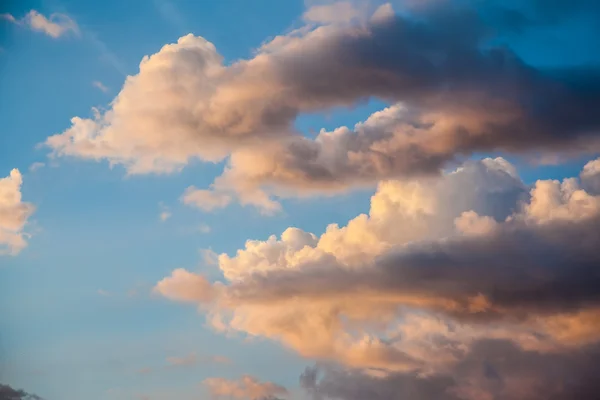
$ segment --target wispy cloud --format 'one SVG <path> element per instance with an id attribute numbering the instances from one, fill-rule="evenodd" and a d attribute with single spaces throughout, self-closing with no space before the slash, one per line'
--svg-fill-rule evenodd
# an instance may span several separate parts
<path id="1" fill-rule="evenodd" d="M 58 38 L 67 34 L 72 34 L 76 36 L 80 36 L 80 30 L 78 24 L 70 17 L 65 14 L 59 13 L 54 13 L 47 17 L 35 10 L 32 10 L 20 19 L 15 18 L 12 14 L 5 13 L 0 15 L 1 18 L 15 24 L 27 27 L 32 30 L 43 33 L 53 38 Z"/>
<path id="2" fill-rule="evenodd" d="M 155 0 L 154 4 L 156 8 L 162 17 L 169 23 L 179 30 L 183 34 L 184 32 L 187 33 L 187 24 L 183 15 L 173 3 L 169 1 L 165 0 Z"/>
<path id="3" fill-rule="evenodd" d="M 31 172 L 33 172 L 44 167 L 45 167 L 46 164 L 42 162 L 35 162 L 30 165 L 29 170 Z"/>
<path id="4" fill-rule="evenodd" d="M 106 62 L 111 65 L 114 69 L 122 75 L 127 77 L 127 69 L 123 63 L 109 48 L 106 43 L 101 40 L 96 33 L 86 29 L 85 34 L 86 39 L 95 47 L 100 54 L 100 59 Z"/>
<path id="5" fill-rule="evenodd" d="M 107 93 L 109 89 L 103 83 L 99 81 L 93 81 L 92 84 L 95 87 L 102 91 L 102 92 Z"/>
<path id="6" fill-rule="evenodd" d="M 199 360 L 196 354 L 197 353 L 189 353 L 191 354 L 181 357 L 168 357 L 166 360 L 169 366 L 193 366 L 197 364 Z"/>

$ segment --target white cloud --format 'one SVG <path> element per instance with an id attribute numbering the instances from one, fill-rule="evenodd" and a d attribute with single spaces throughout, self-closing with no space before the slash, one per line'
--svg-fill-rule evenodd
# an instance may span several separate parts
<path id="1" fill-rule="evenodd" d="M 187 166 L 193 160 L 212 162 L 227 160 L 225 171 L 208 190 L 189 188 L 182 200 L 207 211 L 226 206 L 235 199 L 273 214 L 281 207 L 275 198 L 333 193 L 373 185 L 382 180 L 436 174 L 453 162 L 474 153 L 498 151 L 521 152 L 533 150 L 545 153 L 563 149 L 573 154 L 594 152 L 600 143 L 595 134 L 600 121 L 593 112 L 595 105 L 581 87 L 536 70 L 507 49 L 480 49 L 482 34 L 475 15 L 460 8 L 452 17 L 423 9 L 423 25 L 405 16 L 393 14 L 389 5 L 378 9 L 374 18 L 355 24 L 332 23 L 338 16 L 355 14 L 350 3 L 341 2 L 308 10 L 308 18 L 322 21 L 274 38 L 249 59 L 226 65 L 214 45 L 201 37 L 187 35 L 142 59 L 138 74 L 129 76 L 108 109 L 92 118 L 73 117 L 69 128 L 45 140 L 55 156 L 72 156 L 124 166 L 128 174 L 173 173 Z M 321 132 L 315 140 L 304 137 L 293 126 L 298 115 L 352 106 L 373 97 L 392 105 L 360 124 Z M 530 105 L 544 103 L 544 113 Z M 555 100 L 550 103 L 544 101 L 551 91 Z M 460 68 L 454 64 L 463 59 L 464 63 Z M 577 116 L 568 110 L 580 110 Z"/>
<path id="2" fill-rule="evenodd" d="M 181 198 L 181 200 L 184 204 L 193 206 L 206 211 L 210 211 L 218 208 L 222 208 L 228 205 L 232 199 L 230 195 L 208 190 L 201 190 L 192 186 L 187 188 Z"/>
<path id="3" fill-rule="evenodd" d="M 80 34 L 79 28 L 76 22 L 67 15 L 59 13 L 54 13 L 47 17 L 35 10 L 32 10 L 21 19 L 16 19 L 12 14 L 2 14 L 2 18 L 16 24 L 26 26 L 32 30 L 41 32 L 53 38 L 58 38 L 70 33 L 77 36 Z"/>
<path id="4" fill-rule="evenodd" d="M 92 85 L 100 90 L 105 93 L 107 93 L 109 89 L 101 82 L 99 81 L 94 81 L 93 80 Z"/>
<path id="5" fill-rule="evenodd" d="M 21 186 L 23 182 L 22 176 L 18 169 L 13 169 L 7 177 L 0 179 L 0 255 L 5 254 L 17 255 L 27 244 L 25 238 L 29 235 L 23 231 L 28 219 L 35 211 L 35 207 L 30 203 L 22 202 Z"/>
<path id="6" fill-rule="evenodd" d="M 347 366 L 380 372 L 419 371 L 424 373 L 446 371 L 468 353 L 472 345 L 482 340 L 507 340 L 527 351 L 554 352 L 595 343 L 600 337 L 591 327 L 600 311 L 593 265 L 598 265 L 598 227 L 600 223 L 599 197 L 582 191 L 571 178 L 563 182 L 539 181 L 530 190 L 520 179 L 514 167 L 505 160 L 498 158 L 466 163 L 455 171 L 437 177 L 381 182 L 372 198 L 369 213 L 357 216 L 345 226 L 330 225 L 321 236 L 290 227 L 280 237 L 272 236 L 265 241 L 251 240 L 233 255 L 221 254 L 217 262 L 227 281 L 212 283 L 200 275 L 181 270 L 160 282 L 155 291 L 167 293 L 166 297 L 199 304 L 207 311 L 207 319 L 215 329 L 278 340 L 307 358 L 335 361 Z"/>
<path id="7" fill-rule="evenodd" d="M 172 300 L 184 302 L 205 302 L 210 301 L 216 296 L 218 289 L 213 287 L 205 278 L 182 269 L 177 269 L 172 272 L 171 276 L 163 279 L 154 287 L 154 292 Z M 200 288 L 204 289 L 198 290 Z"/>
<path id="8" fill-rule="evenodd" d="M 40 169 L 44 167 L 45 167 L 46 164 L 42 162 L 33 162 L 29 168 L 30 173 L 31 172 L 35 172 L 35 171 Z"/>

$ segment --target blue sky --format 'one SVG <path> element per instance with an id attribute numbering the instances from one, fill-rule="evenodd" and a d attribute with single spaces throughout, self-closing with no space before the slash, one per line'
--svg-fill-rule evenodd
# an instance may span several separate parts
<path id="1" fill-rule="evenodd" d="M 194 306 L 170 302 L 151 291 L 155 284 L 179 267 L 221 281 L 223 273 L 204 258 L 204 249 L 233 256 L 250 239 L 264 240 L 293 226 L 320 236 L 330 223 L 344 224 L 358 215 L 367 212 L 377 181 L 333 195 L 281 198 L 282 211 L 271 216 L 233 201 L 228 207 L 207 212 L 183 204 L 180 199 L 187 186 L 206 188 L 222 173 L 226 160 L 215 163 L 193 160 L 178 173 L 129 176 L 123 166 L 71 157 L 49 158 L 45 138 L 66 131 L 73 116 L 90 117 L 92 107 L 107 109 L 120 90 L 127 75 L 137 75 L 141 59 L 190 32 L 212 42 L 227 64 L 253 57 L 259 47 L 271 38 L 303 26 L 302 15 L 308 7 L 302 0 L 150 1 L 109 1 L 98 2 L 64 1 L 6 1 L 0 10 L 19 19 L 33 9 L 46 16 L 56 13 L 66 14 L 78 25 L 78 33 L 55 38 L 6 19 L 0 20 L 0 121 L 0 177 L 6 177 L 14 167 L 23 175 L 22 196 L 37 209 L 27 222 L 28 246 L 15 256 L 0 256 L 0 381 L 55 400 L 131 399 L 143 394 L 173 398 L 208 398 L 208 392 L 200 383 L 209 376 L 236 379 L 246 373 L 296 390 L 300 373 L 315 361 L 281 342 L 258 336 L 250 341 L 241 334 L 223 334 L 212 329 Z M 598 27 L 589 15 L 578 15 L 558 26 L 543 26 L 521 35 L 508 34 L 500 38 L 528 64 L 541 68 L 599 64 L 600 53 L 592 51 Z M 303 113 L 293 123 L 297 130 L 309 137 L 320 130 L 353 125 L 391 103 L 373 99 L 357 105 Z M 577 155 L 556 165 L 535 165 L 530 154 L 483 151 L 467 155 L 473 160 L 501 155 L 516 165 L 524 183 L 529 185 L 540 179 L 558 179 L 577 176 L 592 155 Z M 191 354 L 201 357 L 222 356 L 230 363 L 199 361 L 187 366 L 169 366 L 168 357 L 185 357 Z M 164 210 L 171 216 L 163 222 L 159 216 Z M 44 167 L 32 168 L 33 163 L 44 163 Z"/>

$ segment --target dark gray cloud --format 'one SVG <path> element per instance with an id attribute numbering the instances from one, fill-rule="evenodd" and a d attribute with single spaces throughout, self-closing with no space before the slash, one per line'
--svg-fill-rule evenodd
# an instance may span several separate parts
<path id="1" fill-rule="evenodd" d="M 546 354 L 523 350 L 508 341 L 494 340 L 481 340 L 474 345 L 466 357 L 459 362 L 451 372 L 443 374 L 424 376 L 414 373 L 400 373 L 379 377 L 369 376 L 360 371 L 331 366 L 308 367 L 300 378 L 300 385 L 316 400 L 434 400 L 481 400 L 485 399 L 504 400 L 594 400 L 600 391 L 600 384 L 596 378 L 597 366 L 600 361 L 600 349 L 596 346 L 567 353 Z"/>
<path id="2" fill-rule="evenodd" d="M 27 393 L 23 390 L 17 390 L 8 385 L 0 384 L 0 400 L 43 400 L 42 398 L 36 395 Z"/>

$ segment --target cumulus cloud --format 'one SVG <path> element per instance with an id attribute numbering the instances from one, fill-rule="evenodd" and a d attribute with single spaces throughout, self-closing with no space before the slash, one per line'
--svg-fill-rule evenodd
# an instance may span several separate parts
<path id="1" fill-rule="evenodd" d="M 183 198 L 185 202 L 209 210 L 229 204 L 234 194 L 244 204 L 254 204 L 271 213 L 279 208 L 271 196 L 302 195 L 343 190 L 360 185 L 374 185 L 378 180 L 437 173 L 441 168 L 471 153 L 483 151 L 556 151 L 585 152 L 598 150 L 598 116 L 594 111 L 600 104 L 600 80 L 595 72 L 570 69 L 547 71 L 533 68 L 508 49 L 488 46 L 493 36 L 476 11 L 447 2 L 397 16 L 389 6 L 379 9 L 373 17 L 358 17 L 356 22 L 342 25 L 333 21 L 337 13 L 354 15 L 352 6 L 342 2 L 308 10 L 307 18 L 318 23 L 278 36 L 263 46 L 253 58 L 225 65 L 215 47 L 203 38 L 187 35 L 141 61 L 139 74 L 129 77 L 108 110 L 91 118 L 74 117 L 70 128 L 46 140 L 54 156 L 73 156 L 124 165 L 129 174 L 177 172 L 193 159 L 215 162 L 229 157 L 223 176 L 217 179 L 210 190 L 190 188 Z M 392 105 L 352 128 L 342 127 L 331 132 L 322 131 L 316 140 L 305 138 L 292 127 L 298 115 L 354 105 L 368 98 L 382 99 Z"/>
<path id="2" fill-rule="evenodd" d="M 54 13 L 47 17 L 35 10 L 32 10 L 20 19 L 16 19 L 12 14 L 2 14 L 1 17 L 13 23 L 25 26 L 35 31 L 41 32 L 53 38 L 58 38 L 68 34 L 79 35 L 80 33 L 77 23 L 67 15 L 59 13 Z"/>
<path id="3" fill-rule="evenodd" d="M 595 194 L 600 194 L 600 158 L 590 161 L 585 165 L 581 174 L 581 178 L 584 188 L 588 191 Z"/>
<path id="4" fill-rule="evenodd" d="M 480 339 L 508 340 L 524 351 L 561 352 L 593 344 L 599 340 L 597 319 L 600 312 L 597 247 L 600 243 L 600 197 L 587 193 L 576 178 L 559 181 L 537 181 L 530 189 L 521 181 L 514 167 L 505 160 L 499 158 L 468 162 L 456 170 L 438 177 L 382 182 L 372 199 L 369 214 L 359 215 L 343 227 L 332 225 L 319 237 L 296 228 L 289 228 L 278 239 L 275 235 L 264 241 L 250 241 L 233 256 L 219 255 L 218 264 L 228 282 L 211 284 L 198 275 L 182 276 L 182 280 L 198 280 L 202 284 L 186 286 L 185 296 L 206 308 L 208 319 L 215 329 L 266 337 L 280 341 L 306 357 L 333 361 L 367 371 L 441 373 L 455 366 Z"/>
<path id="5" fill-rule="evenodd" d="M 273 399 L 280 396 L 285 396 L 289 393 L 285 387 L 269 382 L 262 382 L 250 375 L 245 375 L 238 380 L 230 380 L 222 378 L 209 378 L 204 380 L 203 383 L 208 389 L 213 398 L 220 398 L 220 396 L 232 399 L 250 400 Z"/>
<path id="6" fill-rule="evenodd" d="M 163 279 L 154 287 L 154 292 L 175 301 L 188 302 L 207 302 L 212 300 L 216 294 L 215 288 L 203 277 L 189 272 L 183 269 L 177 269 L 172 272 L 171 276 Z"/>
<path id="7" fill-rule="evenodd" d="M 30 203 L 22 202 L 21 186 L 23 182 L 22 176 L 18 169 L 13 169 L 7 177 L 0 179 L 0 255 L 7 254 L 16 255 L 27 246 L 26 238 L 28 235 L 24 230 L 26 223 L 35 210 L 35 207 Z"/>

